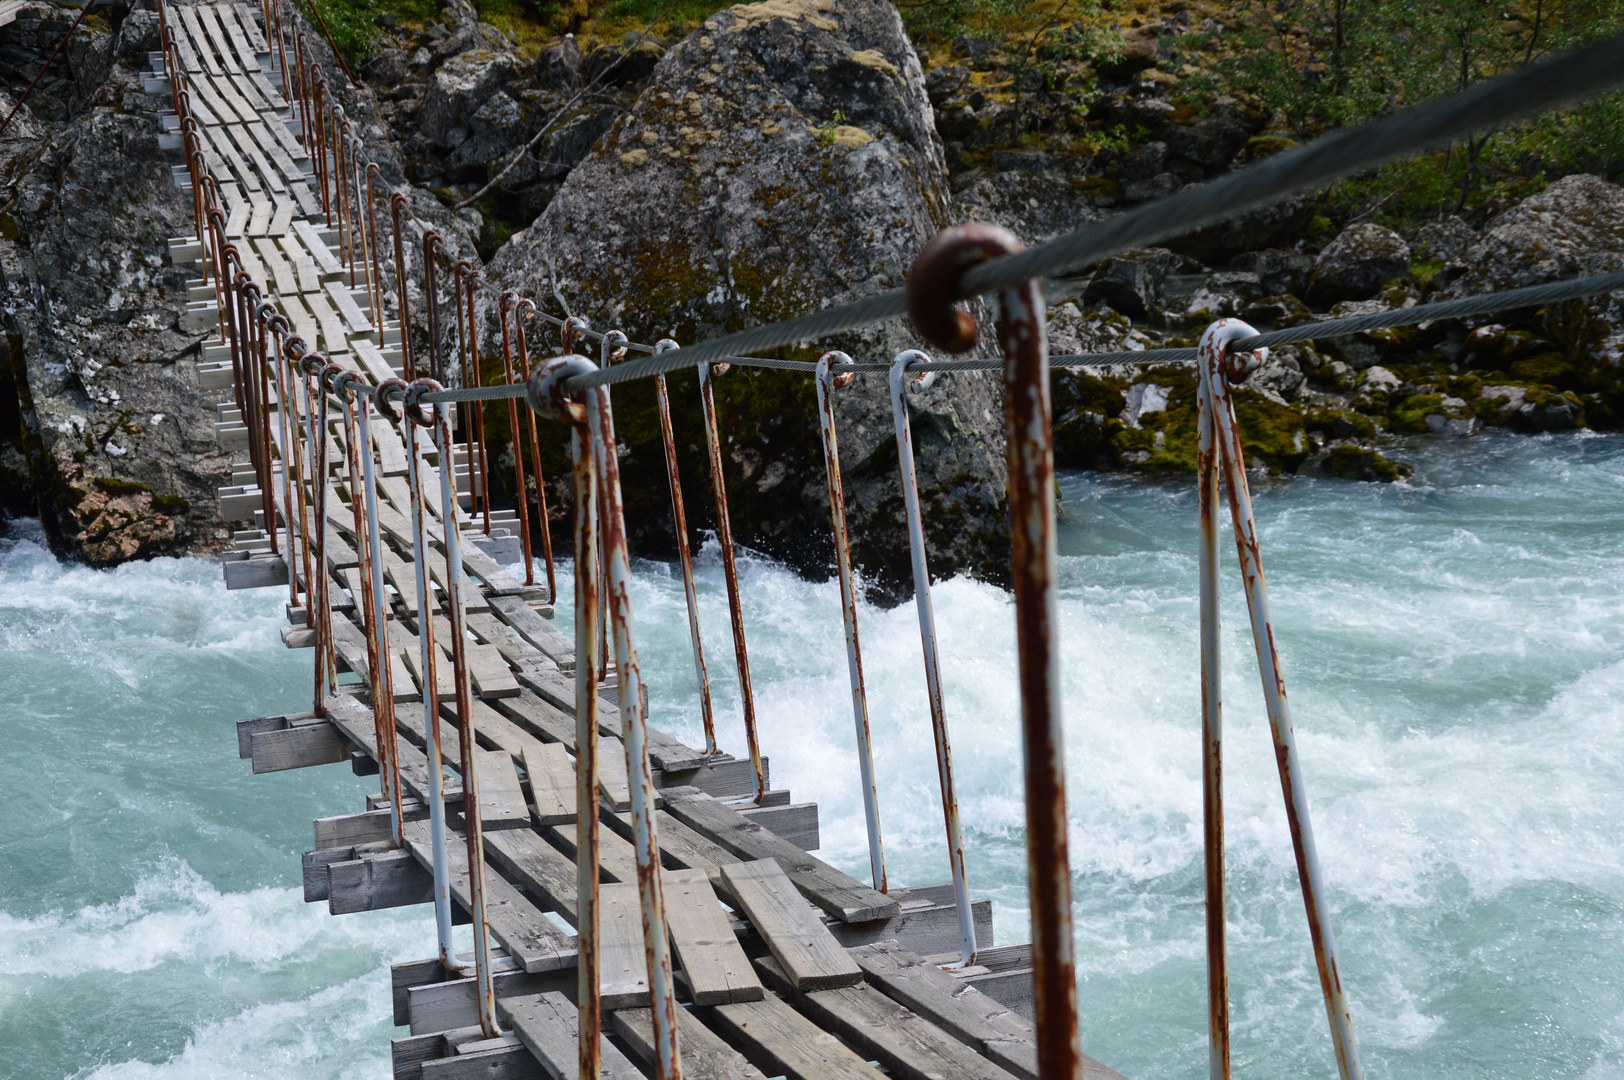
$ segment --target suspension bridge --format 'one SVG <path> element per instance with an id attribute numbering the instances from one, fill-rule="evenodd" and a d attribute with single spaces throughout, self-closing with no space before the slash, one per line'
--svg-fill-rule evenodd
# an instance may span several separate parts
<path id="1" fill-rule="evenodd" d="M 334 91 L 314 32 L 286 1 L 163 3 L 147 89 L 170 100 L 162 121 L 197 228 L 169 245 L 175 264 L 197 264 L 187 315 L 205 341 L 199 388 L 220 394 L 218 435 L 241 458 L 219 503 L 238 530 L 223 563 L 228 588 L 287 588 L 286 645 L 314 652 L 311 710 L 238 722 L 238 749 L 256 773 L 343 762 L 381 781 L 362 811 L 317 819 L 303 865 L 305 897 L 336 914 L 423 903 L 436 913 L 433 955 L 393 967 L 393 1074 L 398 1078 L 528 1077 L 1061 1078 L 1117 1076 L 1078 1047 L 1055 598 L 1054 482 L 1047 381 L 1052 366 L 1192 362 L 1200 374 L 1200 591 L 1210 1073 L 1230 1075 L 1223 846 L 1218 514 L 1227 499 L 1332 1045 L 1343 1080 L 1362 1077 L 1277 651 L 1231 394 L 1271 345 L 1541 305 L 1624 289 L 1621 273 L 1261 333 L 1233 319 L 1214 324 L 1195 349 L 1082 356 L 1048 354 L 1044 303 L 1077 290 L 1072 274 L 1111 252 L 1148 244 L 1490 125 L 1537 114 L 1624 79 L 1624 39 L 1605 42 L 1363 128 L 1339 133 L 1030 250 L 992 225 L 955 226 L 925 246 L 904 289 L 700 344 L 642 343 L 546 312 L 516 290 L 499 297 L 501 383 L 449 385 L 479 368 L 478 266 L 446 256 L 440 235 L 417 228 L 404 193 L 388 190 Z M 781 369 L 816 380 L 869 848 L 866 883 L 818 859 L 817 808 L 773 787 L 757 731 L 712 379 L 732 363 Z M 1003 374 L 1033 943 L 998 946 L 966 872 L 908 418 L 909 394 L 965 370 Z M 834 415 L 853 371 L 888 372 L 942 802 L 946 883 L 904 887 L 887 879 Z M 609 386 L 655 379 L 706 746 L 692 748 L 647 724 L 648 689 L 640 672 Z M 697 367 L 747 745 L 738 757 L 717 747 L 665 374 Z M 828 353 L 815 363 L 749 355 L 908 314 L 925 341 L 946 352 L 968 352 L 979 331 L 957 300 L 996 297 L 999 358 L 941 361 L 915 349 L 881 362 Z M 572 464 L 573 636 L 552 626 L 557 587 L 539 445 L 568 441 Z M 482 422 L 487 406 L 507 409 L 518 507 L 496 510 Z M 414 346 L 408 283 L 416 273 L 428 334 Z M 454 949 L 457 924 L 472 924 L 472 954 Z M 558 330 L 559 347 L 537 348 L 540 327 Z"/>

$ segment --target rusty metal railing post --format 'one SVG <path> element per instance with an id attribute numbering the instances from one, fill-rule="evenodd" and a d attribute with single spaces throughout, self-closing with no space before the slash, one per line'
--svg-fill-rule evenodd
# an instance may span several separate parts
<path id="1" fill-rule="evenodd" d="M 501 1033 L 496 1017 L 493 975 L 491 965 L 481 818 L 479 807 L 475 736 L 462 583 L 464 576 L 461 555 L 452 459 L 452 437 L 447 406 L 436 404 L 434 434 L 438 452 L 444 552 L 446 561 L 446 605 L 448 613 L 461 767 L 470 903 L 474 937 L 476 992 L 481 1030 L 488 1039 Z"/>
<path id="2" fill-rule="evenodd" d="M 1005 358 L 1003 369 L 1011 546 L 1011 576 L 1017 621 L 1018 671 L 1024 751 L 1029 884 L 1032 912 L 1035 1015 L 1038 1071 L 1043 1080 L 1074 1080 L 1080 1072 L 1077 1026 L 1058 638 L 1056 509 L 1045 312 L 1039 280 L 1000 290 L 998 336 Z M 973 222 L 943 231 L 923 249 L 908 279 L 909 308 L 916 325 L 930 342 L 953 353 L 968 350 L 977 340 L 974 319 L 952 309 L 961 276 L 970 265 L 1021 249 L 1013 235 L 996 226 Z"/>
<path id="3" fill-rule="evenodd" d="M 1227 921 L 1225 849 L 1222 786 L 1222 710 L 1218 514 L 1220 503 L 1219 474 L 1212 402 L 1203 377 L 1198 394 L 1198 457 L 1200 664 L 1202 724 L 1203 814 L 1210 1080 L 1230 1080 L 1230 1042 L 1227 978 Z"/>
<path id="4" fill-rule="evenodd" d="M 530 443 L 531 473 L 535 480 L 537 495 L 537 512 L 543 547 L 544 566 L 548 587 L 548 604 L 556 603 L 557 594 L 555 569 L 544 477 L 541 465 L 535 409 L 526 409 L 525 417 Z M 529 298 L 520 298 L 514 308 L 515 333 L 518 353 L 520 379 L 528 384 L 531 374 L 527 338 L 524 327 L 525 317 L 534 317 L 535 305 Z M 517 454 L 517 433 L 515 433 L 516 447 Z"/>
<path id="5" fill-rule="evenodd" d="M 658 413 L 661 427 L 680 569 L 683 579 L 692 651 L 698 688 L 707 755 L 720 753 L 715 736 L 714 711 L 698 616 L 698 605 L 691 550 L 681 485 L 674 430 L 665 374 L 657 374 L 654 379 Z M 667 338 L 656 343 L 655 355 L 680 348 L 674 340 Z"/>
<path id="6" fill-rule="evenodd" d="M 329 396 L 327 389 L 331 375 L 343 370 L 329 363 L 319 353 L 308 353 L 301 362 L 305 373 L 314 384 L 313 392 L 307 384 L 307 394 L 314 393 L 318 400 L 308 409 L 312 430 L 315 507 L 317 592 L 318 614 L 321 624 L 315 679 L 315 712 L 322 715 L 324 697 L 335 693 L 337 669 L 336 646 L 331 635 L 332 615 L 330 592 L 330 572 L 327 561 L 327 500 L 329 492 L 328 431 Z"/>
<path id="7" fill-rule="evenodd" d="M 909 394 L 923 392 L 935 378 L 935 372 L 908 372 L 911 364 L 929 364 L 930 358 L 922 352 L 908 349 L 893 359 L 889 374 L 889 386 L 898 451 L 900 482 L 904 498 L 912 560 L 916 611 L 920 627 L 928 702 L 930 710 L 951 872 L 960 936 L 960 967 L 974 964 L 977 949 L 973 913 L 967 882 L 967 874 L 937 645 L 937 639 L 910 424 L 906 401 Z"/>
<path id="8" fill-rule="evenodd" d="M 511 446 L 514 460 L 522 558 L 525 566 L 525 585 L 534 585 L 534 568 L 528 494 L 523 450 L 520 437 L 518 401 L 510 397 L 508 404 Z M 500 294 L 498 310 L 502 341 L 502 356 L 505 382 L 511 385 L 515 382 L 509 316 L 513 305 L 518 299 L 518 291 L 509 289 Z"/>
<path id="9" fill-rule="evenodd" d="M 765 768 L 760 750 L 738 580 L 734 544 L 729 515 L 722 452 L 712 385 L 713 367 L 707 362 L 696 365 L 705 422 L 709 462 L 717 519 L 717 530 L 730 608 L 731 623 L 740 688 L 746 739 L 756 782 L 754 801 L 761 804 L 767 794 Z M 715 367 L 715 375 L 725 372 L 728 365 L 720 364 Z"/>
<path id="10" fill-rule="evenodd" d="M 392 665 L 387 629 L 388 612 L 382 573 L 382 543 L 378 523 L 370 435 L 370 395 L 352 390 L 353 385 L 366 385 L 363 377 L 353 372 L 343 372 L 333 378 L 334 390 L 344 407 L 352 510 L 362 582 L 362 596 L 356 598 L 359 609 L 364 610 L 370 682 L 380 774 L 381 793 L 390 801 L 392 839 L 401 844 L 399 796 L 398 735 L 394 715 Z"/>
<path id="11" fill-rule="evenodd" d="M 255 307 L 255 315 L 260 327 L 262 355 L 268 340 L 273 353 L 275 369 L 273 380 L 277 405 L 277 425 L 280 436 L 281 464 L 282 514 L 288 530 L 285 557 L 289 570 L 290 608 L 298 607 L 301 581 L 305 586 L 308 611 L 308 580 L 296 556 L 296 547 L 303 551 L 304 543 L 295 539 L 296 530 L 303 527 L 294 496 L 294 460 L 297 432 L 296 418 L 291 415 L 293 397 L 288 380 L 281 338 L 273 333 L 278 323 L 285 327 L 288 321 L 276 312 L 274 304 L 262 299 Z"/>
<path id="12" fill-rule="evenodd" d="M 402 393 L 401 412 L 394 418 L 405 436 L 417 609 L 417 622 L 427 764 L 431 854 L 437 941 L 441 964 L 448 974 L 461 974 L 463 970 L 456 958 L 452 937 L 453 927 L 443 785 L 443 752 L 439 684 L 439 649 L 435 641 L 433 585 L 427 569 L 431 551 L 416 429 L 434 427 L 434 415 L 424 416 L 419 400 L 423 394 L 443 389 L 431 379 L 420 379 L 408 385 L 402 380 L 389 380 L 379 385 L 380 408 L 386 399 L 386 391 Z"/>
<path id="13" fill-rule="evenodd" d="M 483 515 L 482 534 L 490 535 L 492 510 L 488 455 L 484 418 L 485 402 L 470 402 L 471 425 L 469 434 L 471 485 L 474 474 L 473 452 L 477 444 L 479 494 Z M 464 386 L 480 387 L 484 385 L 479 349 L 476 309 L 477 295 L 484 285 L 486 279 L 483 271 L 475 268 L 468 273 L 465 280 L 467 299 L 467 337 L 468 349 L 464 380 Z"/>
<path id="14" fill-rule="evenodd" d="M 855 377 L 854 373 L 832 374 L 831 364 L 851 364 L 851 358 L 841 351 L 825 353 L 816 364 L 815 381 L 840 591 L 858 761 L 873 885 L 881 893 L 888 891 L 880 823 L 858 623 L 834 411 L 834 391 L 849 384 Z"/>
<path id="15" fill-rule="evenodd" d="M 408 198 L 402 192 L 395 192 L 390 199 L 393 243 L 396 273 L 397 312 L 403 363 L 403 377 L 410 382 L 417 377 L 415 369 L 410 330 L 409 295 L 408 282 L 406 271 L 404 235 L 401 215 L 408 205 Z"/>
<path id="16" fill-rule="evenodd" d="M 658 835 L 654 814 L 656 797 L 648 751 L 646 701 L 635 643 L 630 591 L 631 580 L 609 389 L 595 388 L 586 394 L 587 423 L 597 479 L 610 627 L 619 677 L 618 686 L 623 738 L 629 778 L 635 852 L 650 997 L 656 1080 L 681 1080 L 676 1001 L 669 941 L 666 928 Z M 625 342 L 624 336 L 613 330 L 604 337 L 606 349 Z"/>
<path id="17" fill-rule="evenodd" d="M 444 365 L 441 350 L 441 335 L 437 289 L 437 269 L 436 256 L 444 244 L 443 237 L 434 229 L 425 230 L 422 241 L 425 266 L 425 301 L 427 313 L 430 359 L 428 376 L 443 384 L 445 380 Z M 405 287 L 402 281 L 400 295 L 405 296 Z M 442 464 L 448 466 L 450 459 L 449 455 Z"/>
<path id="18" fill-rule="evenodd" d="M 1262 358 L 1257 353 L 1228 354 L 1229 342 L 1257 335 L 1253 328 L 1239 320 L 1221 319 L 1206 330 L 1197 349 L 1201 389 L 1208 399 L 1219 465 L 1228 497 L 1264 697 L 1313 947 L 1338 1067 L 1343 1080 L 1363 1080 L 1349 1006 L 1336 959 L 1329 901 L 1322 879 L 1288 702 L 1272 627 L 1271 612 L 1245 470 L 1244 456 L 1231 393 L 1231 381 L 1242 381 Z"/>
<path id="19" fill-rule="evenodd" d="M 571 375 L 596 369 L 585 357 L 570 355 L 551 359 L 535 369 L 526 387 L 529 404 L 538 415 L 564 423 L 569 428 L 574 482 L 574 506 L 576 666 L 575 670 L 577 810 L 577 937 L 578 1074 L 581 1080 L 597 1080 L 600 1071 L 601 1013 L 599 938 L 599 824 L 597 816 L 598 686 L 598 517 L 595 459 L 590 446 L 589 422 L 585 402 L 564 396 L 561 383 Z"/>

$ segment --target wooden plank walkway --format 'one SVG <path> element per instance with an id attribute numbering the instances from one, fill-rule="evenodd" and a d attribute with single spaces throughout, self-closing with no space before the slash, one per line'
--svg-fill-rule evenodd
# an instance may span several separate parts
<path id="1" fill-rule="evenodd" d="M 957 913 L 946 885 L 879 893 L 817 857 L 817 809 L 775 789 L 756 807 L 750 762 L 704 753 L 652 728 L 647 742 L 659 797 L 655 818 L 679 999 L 678 1030 L 687 1076 L 736 1080 L 912 1077 L 1035 1078 L 1029 980 L 1018 958 L 948 974 L 926 958 L 957 948 Z M 464 542 L 458 575 L 464 597 L 487 891 L 502 1038 L 485 1039 L 478 1028 L 473 981 L 429 959 L 394 966 L 394 1020 L 410 1032 L 392 1043 L 397 1078 L 575 1077 L 576 1067 L 575 973 L 578 917 L 576 835 L 582 811 L 600 819 L 600 980 L 604 1010 L 603 1077 L 630 1079 L 654 1074 L 650 1004 L 620 711 L 613 691 L 600 693 L 599 796 L 589 808 L 576 805 L 575 642 L 553 625 L 541 588 L 524 586 L 475 543 Z M 322 218 L 306 149 L 281 91 L 255 5 L 208 2 L 173 9 L 184 83 L 245 269 L 308 341 L 379 380 L 397 375 L 399 328 L 379 325 L 364 264 L 352 280 L 340 236 Z M 401 847 L 393 844 L 389 811 L 375 794 L 358 812 L 319 818 L 301 864 L 306 898 L 339 913 L 432 902 L 424 693 L 439 709 L 452 898 L 461 916 L 470 905 L 447 593 L 444 530 L 478 525 L 463 509 L 448 523 L 429 500 L 427 590 L 419 596 L 405 444 L 387 423 L 371 428 L 378 484 L 384 592 L 403 793 Z M 326 492 L 326 565 L 335 610 L 331 631 L 347 681 L 315 712 L 239 721 L 239 752 L 257 773 L 346 762 L 360 774 L 378 771 L 379 747 L 367 689 L 366 622 L 343 426 L 335 417 L 325 433 L 329 474 L 295 477 L 310 503 Z M 249 541 L 261 543 L 266 534 L 252 468 L 238 461 L 223 497 L 253 508 Z M 424 687 L 418 629 L 433 619 L 439 685 Z M 290 609 L 289 645 L 310 643 L 302 609 Z M 242 439 L 243 420 L 234 410 L 222 416 L 221 438 Z M 992 946 L 990 907 L 981 900 L 974 911 L 985 946 Z M 427 491 L 437 491 L 439 463 L 418 460 Z M 194 304 L 198 326 L 216 323 L 212 299 Z M 273 502 L 284 519 L 294 518 L 278 480 Z M 268 585 L 274 573 L 237 571 L 242 581 Z M 200 252 L 196 238 L 180 238 L 171 252 Z M 296 539 L 283 535 L 286 560 L 298 559 Z M 218 341 L 204 348 L 209 361 L 227 355 Z M 1090 1060 L 1090 1080 L 1116 1076 Z"/>

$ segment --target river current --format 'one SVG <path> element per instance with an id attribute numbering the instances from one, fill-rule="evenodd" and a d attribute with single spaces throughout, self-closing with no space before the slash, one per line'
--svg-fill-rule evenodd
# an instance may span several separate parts
<path id="1" fill-rule="evenodd" d="M 1415 480 L 1388 487 L 1306 477 L 1258 484 L 1254 493 L 1280 643 L 1342 962 L 1367 1073 L 1372 1078 L 1624 1077 L 1624 439 L 1598 436 L 1487 437 L 1406 447 Z M 283 650 L 278 591 L 226 593 L 213 560 L 168 558 L 101 572 L 58 562 L 26 521 L 0 542 L 0 716 L 10 793 L 0 802 L 0 1078 L 388 1077 L 388 965 L 432 952 L 432 913 L 423 907 L 334 918 L 301 900 L 298 863 L 314 817 L 357 810 L 376 782 L 333 767 L 255 777 L 236 755 L 232 720 L 308 707 L 309 653 Z M 1194 493 L 1190 485 L 1073 474 L 1062 478 L 1061 565 L 1068 778 L 1082 1041 L 1086 1051 L 1136 1080 L 1197 1077 L 1206 1071 Z M 1281 1080 L 1335 1076 L 1231 545 L 1226 535 L 1224 631 L 1232 1017 L 1236 1075 Z M 758 711 L 774 784 L 821 805 L 822 856 L 862 879 L 867 865 L 836 584 L 807 582 L 768 560 L 745 558 L 742 572 Z M 934 590 L 973 894 L 992 897 L 999 943 L 1027 938 L 1011 598 L 994 587 L 958 578 Z M 947 878 L 915 615 L 910 606 L 860 611 L 888 866 L 894 882 L 919 885 Z M 655 724 L 694 744 L 701 740 L 680 583 L 667 564 L 638 563 L 633 601 Z M 712 543 L 699 558 L 704 628 L 725 748 L 743 752 L 719 559 Z"/>

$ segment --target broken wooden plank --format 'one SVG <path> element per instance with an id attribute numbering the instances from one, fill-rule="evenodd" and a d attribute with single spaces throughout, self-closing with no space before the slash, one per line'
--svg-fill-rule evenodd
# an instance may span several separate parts
<path id="1" fill-rule="evenodd" d="M 713 1005 L 758 1000 L 765 995 L 763 988 L 737 938 L 704 870 L 666 870 L 662 872 L 667 930 L 695 1005 Z"/>
<path id="2" fill-rule="evenodd" d="M 552 1080 L 574 1080 L 578 1075 L 578 1009 L 563 994 L 554 992 L 500 1000 L 499 1010 Z M 643 1080 L 642 1073 L 604 1036 L 601 1040 L 600 1080 Z"/>
<path id="3" fill-rule="evenodd" d="M 560 743 L 538 743 L 524 751 L 524 762 L 531 789 L 531 804 L 538 824 L 546 826 L 575 821 L 576 811 L 577 780 L 573 760 Z"/>
<path id="4" fill-rule="evenodd" d="M 862 1053 L 879 1062 L 891 1076 L 905 1080 L 937 1080 L 942 1077 L 969 1080 L 1013 1080 L 1013 1075 L 912 1011 L 866 985 L 807 992 L 795 991 L 785 974 L 771 959 L 761 958 L 757 964 L 779 991 L 786 994 L 795 1005 L 820 1027 L 834 1033 Z"/>
<path id="5" fill-rule="evenodd" d="M 679 1005 L 677 1012 L 677 1028 L 682 1067 L 685 1076 L 707 1080 L 765 1080 L 764 1074 L 707 1027 L 688 1009 Z M 644 1066 L 652 1069 L 655 1057 L 651 1010 L 643 1008 L 617 1010 L 609 1018 L 614 1032 Z"/>
<path id="6" fill-rule="evenodd" d="M 727 888 L 757 933 L 762 937 L 797 991 L 805 991 L 854 985 L 863 981 L 862 969 L 839 944 L 778 863 L 770 858 L 722 866 L 721 874 Z"/>
<path id="7" fill-rule="evenodd" d="M 844 922 L 859 922 L 892 917 L 900 913 L 899 902 L 866 886 L 747 819 L 708 795 L 688 789 L 666 788 L 662 790 L 669 813 L 744 861 L 772 858 L 782 867 L 799 890 L 820 908 Z"/>
<path id="8" fill-rule="evenodd" d="M 530 824 L 530 816 L 511 757 L 505 751 L 476 749 L 474 754 L 481 822 L 484 828 L 492 830 L 527 828 Z"/>
<path id="9" fill-rule="evenodd" d="M 905 1006 L 972 1047 L 1008 1071 L 1027 1080 L 1037 1080 L 1035 1033 L 1031 1024 L 966 983 L 891 941 L 851 950 L 851 955 L 863 969 L 868 982 L 883 994 Z"/>
<path id="10" fill-rule="evenodd" d="M 599 894 L 599 983 L 602 1008 L 607 1010 L 649 1005 L 649 983 L 643 937 L 639 889 L 634 879 L 629 883 L 601 884 Z"/>
<path id="11" fill-rule="evenodd" d="M 710 1015 L 714 1023 L 735 1045 L 742 1045 L 753 1063 L 771 1076 L 783 1076 L 790 1080 L 884 1080 L 884 1074 L 848 1048 L 836 1036 L 825 1031 L 772 994 L 767 994 L 761 1001 L 716 1006 Z"/>

